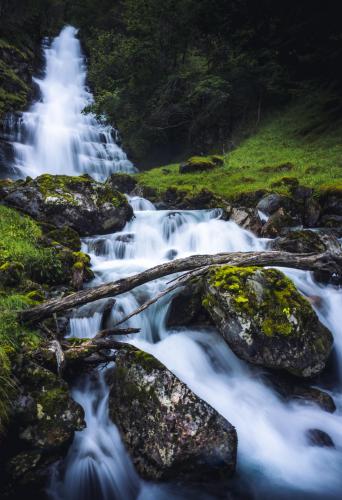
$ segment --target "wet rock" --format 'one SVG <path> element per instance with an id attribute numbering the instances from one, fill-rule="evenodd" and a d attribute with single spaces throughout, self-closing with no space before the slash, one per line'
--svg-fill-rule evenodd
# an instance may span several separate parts
<path id="1" fill-rule="evenodd" d="M 14 403 L 10 417 L 10 424 L 7 430 L 7 436 L 0 451 L 4 462 L 3 467 L 2 487 L 8 498 L 21 498 L 23 494 L 29 495 L 34 493 L 34 498 L 40 498 L 43 492 L 50 474 L 50 466 L 65 455 L 76 431 L 83 429 L 85 425 L 83 409 L 70 397 L 67 384 L 54 373 L 33 361 L 25 361 L 23 365 L 15 371 L 18 376 L 17 384 L 18 395 Z"/>
<path id="2" fill-rule="evenodd" d="M 254 209 L 233 207 L 230 212 L 228 219 L 234 222 L 244 229 L 251 230 L 254 234 L 259 235 L 262 230 L 262 222 L 260 218 Z"/>
<path id="3" fill-rule="evenodd" d="M 206 325 L 211 322 L 207 312 L 203 306 L 201 298 L 202 292 L 202 286 L 199 280 L 194 280 L 192 284 L 183 288 L 178 294 L 173 297 L 168 312 L 166 324 L 169 328 L 193 325 Z"/>
<path id="4" fill-rule="evenodd" d="M 137 184 L 137 180 L 131 175 L 123 173 L 116 173 L 118 174 L 113 174 L 107 179 L 106 183 L 110 185 L 112 190 L 118 191 L 122 193 L 129 194 L 133 191 Z"/>
<path id="5" fill-rule="evenodd" d="M 325 432 L 319 429 L 311 429 L 307 431 L 306 436 L 308 440 L 309 444 L 313 445 L 314 446 L 322 447 L 335 448 L 334 442 L 333 441 L 331 437 Z"/>
<path id="6" fill-rule="evenodd" d="M 290 231 L 286 236 L 277 238 L 270 243 L 270 249 L 277 250 L 295 253 L 313 253 L 311 252 L 320 253 L 327 251 L 327 245 L 322 238 L 319 233 L 309 230 L 297 230 L 293 231 Z"/>
<path id="7" fill-rule="evenodd" d="M 301 223 L 299 219 L 290 215 L 291 214 L 281 207 L 275 212 L 271 215 L 265 224 L 262 228 L 261 232 L 261 236 L 273 238 L 283 234 L 287 232 L 288 228 L 297 226 Z"/>
<path id="8" fill-rule="evenodd" d="M 319 373 L 324 369 L 332 348 L 333 339 L 329 330 L 320 323 L 316 314 L 309 303 L 296 289 L 292 282 L 282 273 L 275 269 L 245 268 L 235 268 L 228 266 L 222 266 L 211 271 L 206 279 L 205 286 L 205 296 L 203 302 L 213 321 L 233 351 L 241 358 L 253 364 L 284 370 L 300 377 L 311 377 Z"/>
<path id="9" fill-rule="evenodd" d="M 69 226 L 82 236 L 94 234 L 101 234 L 121 230 L 125 224 L 133 215 L 133 211 L 125 197 L 120 193 L 112 189 L 109 184 L 98 183 L 86 174 L 80 177 L 56 176 L 45 174 L 33 180 L 29 179 L 24 183 L 14 183 L 4 188 L 6 192 L 2 200 L 6 204 L 27 213 L 37 220 L 54 225 L 58 228 Z"/>
<path id="10" fill-rule="evenodd" d="M 138 472 L 144 479 L 162 479 L 183 478 L 200 480 L 218 477 L 222 474 L 226 477 L 234 473 L 236 460 L 237 438 L 235 428 L 211 407 L 192 393 L 190 389 L 153 357 L 136 349 L 128 347 L 118 351 L 116 362 L 116 368 L 109 401 L 110 414 L 112 419 L 116 424 Z"/>
<path id="11" fill-rule="evenodd" d="M 294 377 L 286 376 L 283 374 L 273 372 L 266 375 L 267 382 L 287 401 L 294 401 L 299 402 L 304 405 L 315 405 L 319 407 L 323 410 L 329 413 L 334 413 L 336 410 L 336 406 L 332 397 L 326 392 L 320 389 L 307 385 L 306 381 L 301 381 Z"/>

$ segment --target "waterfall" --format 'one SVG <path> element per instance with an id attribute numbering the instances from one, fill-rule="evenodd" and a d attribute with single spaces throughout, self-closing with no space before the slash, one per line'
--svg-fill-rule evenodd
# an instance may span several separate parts
<path id="1" fill-rule="evenodd" d="M 127 326 L 140 328 L 140 333 L 123 339 L 152 354 L 236 427 L 239 439 L 237 480 L 246 486 L 247 497 L 243 491 L 237 498 L 270 499 L 338 499 L 342 488 L 342 401 L 341 372 L 338 381 L 331 390 L 338 408 L 333 415 L 318 408 L 281 400 L 273 389 L 265 383 L 263 369 L 249 365 L 237 358 L 216 331 L 190 328 L 168 329 L 166 320 L 171 296 L 166 296 L 139 315 L 129 319 Z M 12 174 L 17 177 L 34 176 L 47 172 L 68 175 L 88 173 L 100 181 L 113 172 L 133 172 L 134 168 L 115 140 L 115 132 L 90 113 L 82 112 L 94 100 L 86 87 L 86 70 L 75 28 L 65 27 L 58 37 L 44 47 L 46 66 L 44 78 L 35 80 L 40 89 L 41 99 L 22 115 L 19 123 L 7 122 L 12 132 L 15 157 Z M 138 476 L 122 443 L 117 429 L 108 416 L 108 388 L 106 378 L 115 367 L 109 366 L 85 375 L 73 384 L 72 395 L 84 408 L 87 427 L 76 434 L 63 465 L 55 469 L 49 487 L 49 495 L 55 500 L 151 500 L 228 498 L 225 489 L 216 494 L 180 485 L 160 485 L 144 482 Z M 156 210 L 152 203 L 140 197 L 128 198 L 136 215 L 121 232 L 84 239 L 82 250 L 90 254 L 95 277 L 92 286 L 125 277 L 175 258 L 199 254 L 214 254 L 219 252 L 261 250 L 266 243 L 232 222 L 221 220 L 219 210 L 188 211 L 172 210 Z M 287 273 L 303 293 L 317 296 L 320 300 L 319 317 L 331 330 L 335 339 L 335 349 L 340 371 L 342 366 L 342 297 L 334 288 L 317 285 L 309 273 L 287 269 Z M 117 298 L 106 320 L 108 328 L 164 288 L 169 278 L 163 278 L 142 286 Z M 69 325 L 69 336 L 90 339 L 100 329 L 107 299 L 76 309 Z M 310 447 L 305 438 L 306 431 L 313 428 L 322 429 L 332 437 L 337 448 Z"/>
<path id="2" fill-rule="evenodd" d="M 170 297 L 164 298 L 139 315 L 130 319 L 126 326 L 141 328 L 141 333 L 123 338 L 156 357 L 192 389 L 199 396 L 210 404 L 236 427 L 239 439 L 238 456 L 238 475 L 255 499 L 307 499 L 338 498 L 342 485 L 341 469 L 342 457 L 341 386 L 336 386 L 332 392 L 340 409 L 332 415 L 317 407 L 304 405 L 297 402 L 284 402 L 264 380 L 263 369 L 251 366 L 237 358 L 219 335 L 211 330 L 184 328 L 173 331 L 166 328 L 166 319 Z M 152 210 L 147 202 L 144 210 L 136 210 L 134 219 L 119 233 L 84 239 L 83 250 L 90 254 L 95 275 L 94 285 L 128 276 L 176 257 L 232 251 L 262 250 L 267 243 L 231 222 L 221 220 L 218 210 L 190 211 Z M 119 470 L 112 482 L 111 497 L 101 492 L 108 487 L 108 475 L 103 469 L 101 454 L 96 455 L 89 433 L 98 444 L 105 429 L 111 442 L 112 465 L 111 470 L 117 470 L 118 453 L 124 462 L 128 460 L 114 426 L 107 419 L 107 396 L 99 392 L 97 396 L 101 402 L 91 408 L 89 401 L 95 397 L 86 382 L 82 390 L 76 388 L 75 398 L 86 408 L 87 429 L 77 434 L 67 460 L 67 477 L 54 483 L 53 490 L 59 492 L 58 500 L 68 498 L 66 491 L 72 491 L 70 498 L 81 499 L 85 481 L 90 489 L 98 485 L 96 499 L 116 498 L 140 499 L 147 498 L 197 498 L 219 498 L 199 492 L 185 493 L 179 486 L 176 495 L 169 493 L 168 486 L 151 485 L 139 480 L 131 466 L 125 466 L 125 477 Z M 335 289 L 318 285 L 312 281 L 309 272 L 285 270 L 303 293 L 320 297 L 319 317 L 334 333 L 338 357 L 342 358 L 341 295 Z M 164 278 L 144 285 L 133 291 L 117 297 L 108 322 L 112 325 L 162 289 L 170 278 Z M 98 330 L 104 303 L 82 306 L 71 319 L 70 331 L 73 336 L 88 336 L 91 330 L 93 336 Z M 337 449 L 312 447 L 306 442 L 305 433 L 309 428 L 319 428 L 331 435 Z M 82 489 L 77 478 L 71 488 L 68 477 L 82 477 Z M 92 456 L 92 468 L 85 464 L 83 456 Z M 127 494 L 128 484 L 135 485 Z"/>
<path id="3" fill-rule="evenodd" d="M 87 173 L 98 180 L 103 180 L 114 172 L 132 172 L 136 170 L 116 142 L 116 131 L 98 120 L 93 113 L 84 112 L 85 108 L 93 103 L 93 97 L 86 87 L 86 69 L 79 41 L 76 37 L 77 30 L 69 25 L 50 44 L 46 42 L 44 46 L 44 53 L 46 64 L 44 77 L 34 79 L 40 90 L 41 99 L 19 118 L 18 122 L 12 119 L 8 121 L 7 128 L 11 131 L 14 160 L 11 170 L 11 176 L 21 178 L 27 176 L 35 177 L 44 173 L 74 175 Z"/>

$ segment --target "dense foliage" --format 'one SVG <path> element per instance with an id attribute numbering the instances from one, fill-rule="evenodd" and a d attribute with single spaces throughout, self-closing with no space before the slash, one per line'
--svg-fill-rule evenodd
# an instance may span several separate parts
<path id="1" fill-rule="evenodd" d="M 254 0 L 91 0 L 1 0 L 0 5 L 0 39 L 21 49 L 23 45 L 32 47 L 32 41 L 55 33 L 66 21 L 80 27 L 80 35 L 88 56 L 89 70 L 89 81 L 96 98 L 94 109 L 99 115 L 104 114 L 119 128 L 126 149 L 139 167 L 173 161 L 192 153 L 223 152 L 232 148 L 241 137 L 256 127 L 270 108 L 279 107 L 295 95 L 305 95 L 315 87 L 328 87 L 333 97 L 328 104 L 332 121 L 341 109 L 341 101 L 337 91 L 341 83 L 341 29 L 335 3 L 318 0 L 286 1 Z M 5 110 L 23 107 L 28 98 L 27 82 L 17 82 L 11 68 L 0 68 L 0 90 L 2 85 L 1 79 L 12 82 L 3 98 Z"/>
<path id="2" fill-rule="evenodd" d="M 263 0 L 259 2 L 252 0 L 144 0 L 99 0 L 73 1 L 68 15 L 81 29 L 80 33 L 89 56 L 89 80 L 95 92 L 97 113 L 105 112 L 118 127 L 126 147 L 139 165 L 173 160 L 187 153 L 228 150 L 233 144 L 235 130 L 257 125 L 269 107 L 279 106 L 295 94 L 307 93 L 308 88 L 323 85 L 337 88 L 340 81 L 341 32 L 334 3 L 304 0 L 300 2 Z M 340 104 L 337 100 L 329 104 L 335 113 Z"/>

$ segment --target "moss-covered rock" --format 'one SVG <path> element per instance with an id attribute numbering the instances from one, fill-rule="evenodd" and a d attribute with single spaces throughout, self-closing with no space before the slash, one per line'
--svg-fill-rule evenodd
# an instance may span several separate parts
<path id="1" fill-rule="evenodd" d="M 38 498 L 44 489 L 49 478 L 51 464 L 64 457 L 73 438 L 74 432 L 84 428 L 84 415 L 83 410 L 70 396 L 67 384 L 51 371 L 29 359 L 31 354 L 27 353 L 25 357 L 18 357 L 16 373 L 16 390 L 17 396 L 13 403 L 6 437 L 1 450 L 1 465 L 3 473 L 3 489 L 1 493 L 10 498 L 18 498 L 26 491 L 34 491 Z"/>
<path id="2" fill-rule="evenodd" d="M 234 352 L 243 359 L 257 365 L 284 370 L 301 377 L 310 377 L 319 373 L 324 369 L 332 347 L 332 335 L 319 321 L 309 302 L 298 292 L 293 283 L 278 270 L 257 268 L 236 268 L 228 266 L 222 266 L 211 271 L 206 280 L 206 293 L 203 303 L 219 330 Z"/>
<path id="3" fill-rule="evenodd" d="M 77 252 L 81 250 L 81 242 L 79 234 L 75 230 L 68 226 L 64 226 L 60 228 L 54 228 L 46 232 L 44 236 L 46 240 L 52 243 L 52 244 L 57 243 L 69 248 L 74 251 Z"/>
<path id="4" fill-rule="evenodd" d="M 17 182 L 2 187 L 3 197 L 3 203 L 21 210 L 39 221 L 52 224 L 60 228 L 68 226 L 78 232 L 81 236 L 99 233 L 106 233 L 122 229 L 127 221 L 132 217 L 133 212 L 125 196 L 111 188 L 110 184 L 97 182 L 87 175 L 76 177 L 44 174 L 33 180 L 28 178 L 25 183 Z"/>
<path id="5" fill-rule="evenodd" d="M 109 403 L 111 419 L 117 424 L 124 442 L 140 475 L 148 479 L 164 479 L 185 477 L 199 480 L 222 475 L 226 477 L 233 473 L 235 469 L 237 439 L 235 429 L 211 407 L 194 395 L 188 387 L 180 381 L 155 358 L 134 348 L 127 347 L 118 351 Z"/>
<path id="6" fill-rule="evenodd" d="M 223 159 L 217 155 L 213 156 L 208 156 L 204 157 L 200 156 L 194 156 L 190 158 L 185 162 L 180 165 L 179 170 L 179 174 L 202 172 L 212 170 L 219 165 L 223 165 Z"/>

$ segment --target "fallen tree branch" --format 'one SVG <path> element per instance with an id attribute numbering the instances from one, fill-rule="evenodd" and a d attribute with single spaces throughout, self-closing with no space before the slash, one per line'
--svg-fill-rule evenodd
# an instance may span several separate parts
<path id="1" fill-rule="evenodd" d="M 63 346 L 65 359 L 68 365 L 83 361 L 87 358 L 91 358 L 95 354 L 99 354 L 103 351 L 107 351 L 113 349 L 117 350 L 129 345 L 129 344 L 111 339 L 103 338 L 96 338 L 90 339 L 79 344 L 75 344 L 75 339 L 64 339 L 62 345 Z M 107 355 L 102 353 L 97 362 L 99 363 L 113 358 L 112 354 Z"/>
<path id="2" fill-rule="evenodd" d="M 95 335 L 94 339 L 97 339 L 111 336 L 115 336 L 132 334 L 139 333 L 141 329 L 137 328 L 126 328 L 124 329 L 114 328 L 118 325 L 115 325 L 115 327 L 109 329 L 105 329 L 100 331 Z M 118 323 L 119 324 L 122 322 Z"/>
<path id="3" fill-rule="evenodd" d="M 219 265 L 244 266 L 279 266 L 312 271 L 317 270 L 324 270 L 330 273 L 342 274 L 342 255 L 326 252 L 322 254 L 302 254 L 277 251 L 263 251 L 259 252 L 235 252 L 212 255 L 198 255 L 174 260 L 154 267 L 130 277 L 121 279 L 117 281 L 74 293 L 60 299 L 53 299 L 39 306 L 23 311 L 20 316 L 23 322 L 37 322 L 56 313 L 107 297 L 112 297 L 129 291 L 148 282 L 174 273 L 198 269 L 202 267 Z"/>

